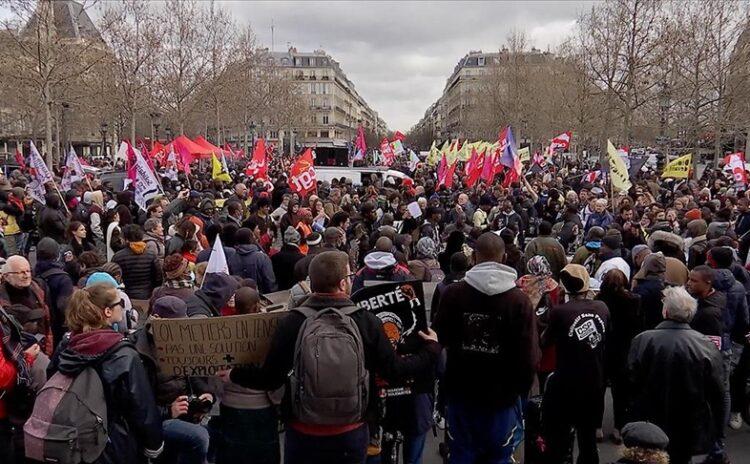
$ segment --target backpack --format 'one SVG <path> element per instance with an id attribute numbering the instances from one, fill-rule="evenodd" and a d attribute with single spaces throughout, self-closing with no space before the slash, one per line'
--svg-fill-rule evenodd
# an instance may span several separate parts
<path id="1" fill-rule="evenodd" d="M 343 425 L 361 422 L 365 414 L 369 398 L 369 374 L 365 367 L 364 346 L 360 332 L 351 315 L 360 309 L 356 305 L 343 308 L 328 308 L 318 311 L 305 306 L 293 309 L 306 317 L 301 327 L 296 341 L 292 376 L 290 380 L 292 413 L 296 419 L 305 424 L 320 425 Z"/>
<path id="2" fill-rule="evenodd" d="M 91 463 L 101 456 L 108 442 L 107 405 L 102 380 L 92 364 L 73 377 L 57 372 L 48 380 L 38 393 L 32 414 L 23 427 L 26 457 L 35 461 L 65 464 Z"/>

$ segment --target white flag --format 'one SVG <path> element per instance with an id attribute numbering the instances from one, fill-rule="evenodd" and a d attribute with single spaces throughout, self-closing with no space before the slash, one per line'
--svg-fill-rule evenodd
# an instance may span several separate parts
<path id="1" fill-rule="evenodd" d="M 414 171 L 415 171 L 420 161 L 419 157 L 418 157 L 414 151 L 410 150 L 409 151 L 410 156 L 409 165 L 409 170 L 413 172 Z"/>
<path id="2" fill-rule="evenodd" d="M 46 190 L 44 185 L 39 183 L 36 179 L 32 179 L 32 180 L 27 186 L 27 192 L 30 196 L 33 199 L 46 206 L 46 198 L 45 200 Z"/>
<path id="3" fill-rule="evenodd" d="M 85 179 L 85 173 L 78 157 L 72 146 L 66 158 L 65 171 L 61 183 L 62 190 L 69 190 L 73 182 L 79 181 Z"/>
<path id="4" fill-rule="evenodd" d="M 32 177 L 39 182 L 42 186 L 48 182 L 53 182 L 54 180 L 52 175 L 42 157 L 39 153 L 32 140 L 30 143 L 30 154 L 29 161 Z"/>
<path id="5" fill-rule="evenodd" d="M 147 211 L 146 202 L 155 196 L 159 193 L 159 183 L 155 176 L 139 151 L 134 149 L 136 157 L 136 168 L 135 191 L 134 199 L 136 203 L 142 210 Z"/>
<path id="6" fill-rule="evenodd" d="M 205 274 L 214 273 L 229 274 L 229 270 L 221 239 L 218 235 L 217 235 L 214 243 L 211 252 L 206 269 Z"/>

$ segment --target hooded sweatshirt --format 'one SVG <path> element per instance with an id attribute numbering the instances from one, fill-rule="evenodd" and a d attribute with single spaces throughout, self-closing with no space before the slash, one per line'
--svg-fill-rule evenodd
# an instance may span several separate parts
<path id="1" fill-rule="evenodd" d="M 221 315 L 220 311 L 227 303 L 236 291 L 239 285 L 236 278 L 227 274 L 210 273 L 205 276 L 202 288 L 198 289 L 186 302 L 187 306 L 187 317 L 217 317 Z"/>
<path id="2" fill-rule="evenodd" d="M 108 427 L 108 442 L 104 452 L 97 462 L 108 463 L 138 463 L 144 461 L 143 454 L 157 454 L 163 445 L 162 438 L 161 416 L 140 357 L 132 345 L 124 340 L 122 334 L 108 329 L 102 329 L 73 335 L 61 343 L 48 371 L 49 377 L 58 371 L 63 374 L 74 376 L 91 366 L 97 371 L 101 378 L 107 403 Z"/>
<path id="3" fill-rule="evenodd" d="M 411 276 L 406 268 L 398 264 L 393 254 L 389 252 L 374 251 L 366 255 L 364 259 L 365 266 L 357 272 L 354 278 L 352 286 L 352 293 L 364 288 L 366 281 L 376 281 L 399 282 L 409 280 Z"/>
<path id="4" fill-rule="evenodd" d="M 723 326 L 722 349 L 726 350 L 731 347 L 731 336 L 735 334 L 739 335 L 740 342 L 747 332 L 748 322 L 748 307 L 746 297 L 745 289 L 742 284 L 737 281 L 732 273 L 729 269 L 716 269 L 714 275 L 714 288 L 724 294 L 726 298 L 726 305 L 722 313 Z"/>
<path id="5" fill-rule="evenodd" d="M 519 396 L 526 393 L 531 385 L 539 357 L 538 340 L 534 313 L 529 299 L 516 285 L 517 274 L 512 268 L 495 262 L 485 262 L 477 265 L 466 273 L 464 280 L 448 286 L 441 297 L 439 307 L 432 310 L 436 312 L 433 326 L 447 352 L 445 384 L 449 400 L 469 402 L 487 408 L 503 409 L 511 406 Z"/>

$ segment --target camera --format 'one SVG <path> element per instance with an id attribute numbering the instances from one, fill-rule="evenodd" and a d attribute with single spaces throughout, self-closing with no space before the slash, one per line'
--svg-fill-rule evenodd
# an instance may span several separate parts
<path id="1" fill-rule="evenodd" d="M 187 400 L 188 402 L 188 411 L 181 419 L 189 422 L 196 423 L 200 422 L 204 415 L 210 412 L 213 404 L 210 400 L 204 399 L 200 399 L 200 397 L 196 395 L 189 395 Z"/>

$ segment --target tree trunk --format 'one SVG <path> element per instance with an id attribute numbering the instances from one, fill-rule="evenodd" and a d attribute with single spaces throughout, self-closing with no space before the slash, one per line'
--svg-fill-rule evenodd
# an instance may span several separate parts
<path id="1" fill-rule="evenodd" d="M 51 106 L 52 103 L 45 97 L 45 146 L 43 151 L 45 156 L 45 160 L 49 168 L 52 169 L 53 161 L 52 144 L 53 138 L 53 134 Z"/>
<path id="2" fill-rule="evenodd" d="M 130 115 L 130 141 L 133 146 L 135 146 L 136 134 L 136 116 L 135 111 L 132 111 Z"/>

